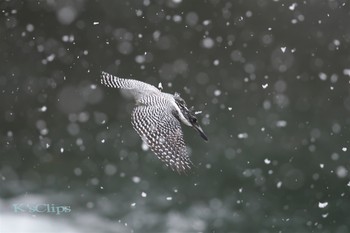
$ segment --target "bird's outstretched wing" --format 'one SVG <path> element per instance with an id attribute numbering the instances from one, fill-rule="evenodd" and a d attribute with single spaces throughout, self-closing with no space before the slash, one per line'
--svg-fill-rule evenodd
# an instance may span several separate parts
<path id="1" fill-rule="evenodd" d="M 180 173 L 185 173 L 191 168 L 192 164 L 186 148 L 180 123 L 168 109 L 164 107 L 157 107 L 149 105 L 139 105 L 134 108 L 132 115 L 132 122 L 133 126 L 144 142 L 146 142 L 151 149 L 158 157 L 162 161 L 173 170 L 175 170 Z"/>
<path id="2" fill-rule="evenodd" d="M 101 74 L 101 82 L 102 84 L 107 86 L 108 87 L 126 89 L 131 89 L 148 91 L 153 92 L 161 92 L 154 86 L 137 80 L 131 79 L 125 79 L 114 76 L 106 72 L 102 71 Z"/>

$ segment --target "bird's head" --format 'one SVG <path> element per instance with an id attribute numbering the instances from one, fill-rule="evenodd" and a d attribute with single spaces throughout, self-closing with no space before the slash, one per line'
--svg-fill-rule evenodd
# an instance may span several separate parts
<path id="1" fill-rule="evenodd" d="M 181 112 L 184 118 L 183 120 L 180 116 L 179 118 L 187 125 L 192 127 L 196 130 L 197 130 L 201 137 L 206 141 L 208 141 L 208 139 L 206 135 L 202 129 L 198 122 L 198 120 L 195 115 L 192 111 L 192 108 L 190 109 L 189 110 L 185 102 L 180 96 L 178 93 L 175 93 L 174 96 L 175 101 Z"/>

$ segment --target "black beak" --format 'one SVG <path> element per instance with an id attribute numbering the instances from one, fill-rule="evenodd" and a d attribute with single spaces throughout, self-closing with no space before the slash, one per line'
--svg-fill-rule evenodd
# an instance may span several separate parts
<path id="1" fill-rule="evenodd" d="M 202 129 L 198 124 L 193 124 L 193 126 L 199 133 L 202 138 L 206 141 L 208 141 L 208 139 L 206 135 Z"/>

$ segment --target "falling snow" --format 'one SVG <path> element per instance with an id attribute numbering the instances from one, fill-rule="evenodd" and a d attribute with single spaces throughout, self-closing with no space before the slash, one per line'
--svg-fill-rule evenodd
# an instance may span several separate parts
<path id="1" fill-rule="evenodd" d="M 276 188 L 281 188 L 282 187 L 282 183 L 283 182 L 279 181 L 276 186 L 278 187 Z"/>
<path id="2" fill-rule="evenodd" d="M 343 74 L 350 77 L 350 69 L 346 68 L 348 69 L 344 69 L 343 71 Z"/>
<path id="3" fill-rule="evenodd" d="M 264 158 L 264 163 L 266 164 L 270 164 L 271 162 L 271 160 L 270 160 L 266 158 L 265 160 Z"/>
<path id="4" fill-rule="evenodd" d="M 340 216 L 350 216 L 347 202 L 350 184 L 349 161 L 349 140 L 350 84 L 348 12 L 349 3 L 345 1 L 223 1 L 213 0 L 190 4 L 182 0 L 153 1 L 149 0 L 135 1 L 48 1 L 1 1 L 1 40 L 0 109 L 0 197 L 2 232 L 23 232 L 22 224 L 28 232 L 54 232 L 56 228 L 64 232 L 167 232 L 229 232 L 233 229 L 242 232 L 350 232 L 348 221 Z M 122 78 L 129 78 L 149 83 L 165 93 L 179 92 L 210 139 L 205 143 L 195 130 L 181 123 L 185 144 L 193 163 L 192 170 L 182 175 L 161 164 L 133 129 L 130 119 L 135 104 L 128 93 L 100 86 L 99 76 L 102 69 Z M 14 214 L 13 203 L 47 203 L 72 207 L 69 215 L 60 214 L 62 221 L 53 221 L 53 213 L 28 213 Z M 170 131 L 168 136 L 175 139 L 180 131 Z M 137 104 L 143 107 L 147 105 L 147 100 L 138 100 Z M 163 120 L 162 108 L 156 108 Z M 72 225 L 72 219 L 84 223 Z M 160 122 L 156 127 L 166 127 Z M 164 142 L 164 137 L 157 142 Z"/>
<path id="5" fill-rule="evenodd" d="M 141 178 L 137 176 L 133 176 L 135 177 L 132 177 L 132 181 L 135 183 L 140 183 L 141 179 Z"/>
<path id="6" fill-rule="evenodd" d="M 287 126 L 287 122 L 284 120 L 280 120 L 276 122 L 276 126 L 280 128 L 285 127 Z"/>
<path id="7" fill-rule="evenodd" d="M 244 139 L 248 138 L 248 134 L 246 133 L 239 133 L 237 137 L 240 139 Z"/>
<path id="8" fill-rule="evenodd" d="M 319 202 L 318 205 L 319 208 L 326 208 L 328 206 L 328 202 Z"/>
<path id="9" fill-rule="evenodd" d="M 292 11 L 294 11 L 297 5 L 297 3 L 293 3 L 293 4 L 289 6 L 289 9 Z"/>
<path id="10" fill-rule="evenodd" d="M 216 96 L 220 96 L 221 95 L 221 91 L 217 89 L 217 90 L 214 91 L 214 95 Z"/>
<path id="11" fill-rule="evenodd" d="M 47 111 L 47 107 L 45 106 L 41 106 L 43 107 L 39 108 L 39 111 L 42 112 L 46 112 Z"/>
<path id="12" fill-rule="evenodd" d="M 208 38 L 203 39 L 202 42 L 202 46 L 207 49 L 213 48 L 214 46 L 214 41 L 213 39 L 208 37 Z"/>

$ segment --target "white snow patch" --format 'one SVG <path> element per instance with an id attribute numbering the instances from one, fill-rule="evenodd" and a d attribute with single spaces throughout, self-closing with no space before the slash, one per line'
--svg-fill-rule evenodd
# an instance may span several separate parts
<path id="1" fill-rule="evenodd" d="M 327 80 L 327 75 L 325 73 L 321 72 L 319 75 L 319 78 L 323 81 Z"/>
<path id="2" fill-rule="evenodd" d="M 276 126 L 280 128 L 288 126 L 287 125 L 287 121 L 283 120 L 280 120 L 276 122 Z"/>
<path id="3" fill-rule="evenodd" d="M 293 3 L 293 4 L 289 6 L 289 10 L 294 11 L 297 5 L 297 3 Z"/>
<path id="4" fill-rule="evenodd" d="M 334 39 L 333 44 L 336 46 L 340 46 L 340 41 L 338 39 Z"/>
<path id="5" fill-rule="evenodd" d="M 282 183 L 283 182 L 279 181 L 276 186 L 278 187 L 276 188 L 281 188 L 282 184 Z"/>
<path id="6" fill-rule="evenodd" d="M 347 168 L 343 167 L 345 166 L 340 166 L 338 167 L 337 167 L 336 171 L 336 175 L 340 178 L 345 178 L 347 176 L 348 172 Z"/>
<path id="7" fill-rule="evenodd" d="M 135 9 L 136 15 L 136 16 L 140 17 L 141 15 L 142 17 L 143 11 L 139 9 L 137 9 L 136 11 Z"/>
<path id="8" fill-rule="evenodd" d="M 221 91 L 217 89 L 217 90 L 214 91 L 214 96 L 220 96 L 221 95 Z"/>
<path id="9" fill-rule="evenodd" d="M 75 39 L 74 35 L 63 35 L 62 37 L 62 41 L 65 42 L 73 42 Z"/>
<path id="10" fill-rule="evenodd" d="M 343 74 L 350 77 L 350 68 L 346 69 L 344 69 L 343 72 Z"/>
<path id="11" fill-rule="evenodd" d="M 54 60 L 55 56 L 55 54 L 53 54 L 49 55 L 46 59 L 47 61 L 52 62 Z"/>
<path id="12" fill-rule="evenodd" d="M 318 205 L 319 208 L 324 208 L 328 206 L 328 202 L 319 202 Z"/>
<path id="13" fill-rule="evenodd" d="M 135 183 L 139 183 L 141 180 L 141 178 L 137 176 L 133 176 L 135 177 L 132 177 L 132 181 Z"/>
<path id="14" fill-rule="evenodd" d="M 203 25 L 207 26 L 208 25 L 212 22 L 209 20 L 204 20 L 203 23 Z"/>
<path id="15" fill-rule="evenodd" d="M 39 108 L 39 111 L 42 112 L 46 112 L 47 111 L 47 107 L 45 106 L 41 106 L 43 107 Z"/>
<path id="16" fill-rule="evenodd" d="M 32 24 L 27 24 L 26 26 L 26 30 L 29 32 L 33 32 L 34 30 L 34 25 Z"/>
<path id="17" fill-rule="evenodd" d="M 248 133 L 239 133 L 238 136 L 239 139 L 243 139 L 248 138 Z"/>
<path id="18" fill-rule="evenodd" d="M 214 40 L 212 38 L 208 37 L 202 40 L 202 46 L 205 48 L 209 49 L 214 47 Z"/>
<path id="19" fill-rule="evenodd" d="M 270 161 L 267 157 L 265 160 L 264 158 L 264 163 L 266 164 L 270 164 L 271 163 L 271 159 Z"/>
<path id="20" fill-rule="evenodd" d="M 179 15 L 174 15 L 173 17 L 173 21 L 177 23 L 182 21 L 182 17 Z"/>

